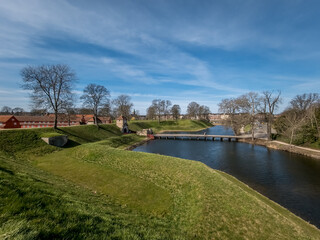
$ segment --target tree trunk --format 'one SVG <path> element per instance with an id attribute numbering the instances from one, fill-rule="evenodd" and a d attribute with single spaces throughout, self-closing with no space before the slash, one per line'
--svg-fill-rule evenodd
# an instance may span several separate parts
<path id="1" fill-rule="evenodd" d="M 68 125 L 71 126 L 71 117 L 69 113 L 68 116 Z"/>
<path id="2" fill-rule="evenodd" d="M 97 119 L 98 109 L 98 108 L 96 105 L 94 108 L 94 122 L 97 127 L 98 129 L 99 127 Z"/>
<path id="3" fill-rule="evenodd" d="M 54 129 L 57 129 L 58 117 L 58 113 L 56 109 L 55 111 L 55 116 L 54 125 Z"/>
<path id="4" fill-rule="evenodd" d="M 315 113 L 314 112 L 313 116 L 315 124 L 315 125 L 317 132 L 317 137 L 320 138 L 320 129 L 317 118 Z"/>
<path id="5" fill-rule="evenodd" d="M 268 140 L 271 140 L 271 132 L 272 118 L 271 116 L 273 115 L 269 114 L 267 124 L 267 136 Z"/>
<path id="6" fill-rule="evenodd" d="M 291 146 L 292 144 L 292 143 L 294 132 L 294 127 L 291 132 L 290 143 Z"/>
<path id="7" fill-rule="evenodd" d="M 252 133 L 252 141 L 254 141 L 254 122 L 255 120 L 253 116 L 252 115 L 252 119 L 251 123 L 252 131 L 251 129 Z"/>
<path id="8" fill-rule="evenodd" d="M 97 119 L 97 114 L 94 114 L 94 118 L 95 124 L 99 129 L 99 127 Z"/>

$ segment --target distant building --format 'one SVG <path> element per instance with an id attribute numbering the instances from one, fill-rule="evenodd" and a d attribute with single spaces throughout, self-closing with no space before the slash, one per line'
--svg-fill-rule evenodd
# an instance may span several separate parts
<path id="1" fill-rule="evenodd" d="M 212 113 L 210 114 L 209 115 L 209 121 L 213 123 L 220 123 L 224 120 L 228 119 L 229 115 L 221 113 Z"/>
<path id="2" fill-rule="evenodd" d="M 112 122 L 112 121 L 111 117 L 98 117 L 98 123 L 103 124 L 111 124 Z"/>
<path id="3" fill-rule="evenodd" d="M 35 128 L 54 127 L 55 118 L 55 114 L 48 114 L 41 116 L 35 116 L 25 115 L 21 116 L 5 115 L 0 115 L 0 129 L 9 128 Z M 57 125 L 58 127 L 73 126 L 79 125 L 94 124 L 94 115 L 74 115 L 58 114 Z M 98 117 L 98 123 L 103 124 L 108 124 L 112 123 L 111 117 Z"/>
<path id="4" fill-rule="evenodd" d="M 94 115 L 82 115 L 83 119 L 82 124 L 85 124 L 90 125 L 95 124 L 95 120 Z M 112 123 L 112 119 L 109 117 L 97 117 L 97 120 L 98 124 L 110 124 Z"/>
<path id="5" fill-rule="evenodd" d="M 16 116 L 17 120 L 20 122 L 21 128 L 37 128 L 50 127 L 54 127 L 55 118 L 54 114 L 47 114 L 49 115 L 39 116 Z M 59 127 L 68 126 L 80 125 L 80 119 L 73 115 L 69 117 L 66 115 L 62 115 L 62 114 L 58 116 L 57 124 Z"/>
<path id="6" fill-rule="evenodd" d="M 116 125 L 120 128 L 122 133 L 129 133 L 129 130 L 126 117 L 125 117 L 121 115 L 121 116 L 116 119 Z"/>
<path id="7" fill-rule="evenodd" d="M 19 122 L 15 116 L 11 115 L 1 115 L 0 118 L 0 129 L 11 128 L 20 128 L 21 126 Z"/>

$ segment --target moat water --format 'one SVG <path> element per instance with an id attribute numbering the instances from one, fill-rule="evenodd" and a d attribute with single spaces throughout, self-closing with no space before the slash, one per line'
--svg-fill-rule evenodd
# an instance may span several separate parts
<path id="1" fill-rule="evenodd" d="M 300 155 L 277 150 L 272 150 L 262 146 L 253 145 L 245 143 L 235 142 L 205 141 L 189 140 L 152 140 L 134 149 L 135 151 L 155 153 L 187 159 L 200 161 L 212 168 L 220 170 L 232 175 L 267 197 L 283 206 L 302 218 L 320 228 L 320 160 Z M 196 133 L 214 134 L 219 135 L 233 135 L 232 130 L 221 126 L 216 126 Z"/>

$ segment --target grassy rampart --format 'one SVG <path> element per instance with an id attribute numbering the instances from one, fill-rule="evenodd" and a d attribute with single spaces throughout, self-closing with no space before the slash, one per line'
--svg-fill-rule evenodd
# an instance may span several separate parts
<path id="1" fill-rule="evenodd" d="M 159 121 L 153 121 L 149 120 L 151 121 L 130 121 L 129 124 L 129 128 L 134 131 L 139 131 L 137 130 L 152 128 L 154 132 L 158 132 L 166 130 L 168 131 L 172 130 L 177 131 L 195 131 L 210 127 L 213 125 L 206 121 L 185 120 L 173 121 L 172 120 L 157 122 Z"/>
<path id="2" fill-rule="evenodd" d="M 113 125 L 105 125 L 98 131 L 95 126 L 87 126 L 64 128 L 57 132 L 70 135 L 71 145 L 63 149 L 46 145 L 39 137 L 52 129 L 40 129 L 0 132 L 0 239 L 152 239 L 320 239 L 320 231 L 280 206 L 261 195 L 229 175 L 212 169 L 199 162 L 152 154 L 127 151 L 121 149 L 129 144 L 141 140 L 138 136 L 131 135 L 121 136 L 120 131 Z"/>

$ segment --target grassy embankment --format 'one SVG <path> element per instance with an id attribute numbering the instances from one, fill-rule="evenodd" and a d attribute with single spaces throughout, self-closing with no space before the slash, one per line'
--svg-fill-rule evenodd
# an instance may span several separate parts
<path id="1" fill-rule="evenodd" d="M 298 144 L 294 142 L 292 144 L 296 146 L 303 147 L 311 148 L 316 150 L 320 150 L 320 140 L 318 140 L 318 141 L 310 143 L 311 142 L 307 142 L 302 144 Z M 290 138 L 284 136 L 278 135 L 276 136 L 276 140 L 290 144 Z"/>
<path id="2" fill-rule="evenodd" d="M 72 141 L 68 148 L 60 149 L 47 145 L 38 138 L 42 135 L 50 133 L 51 129 L 38 129 L 0 132 L 0 239 L 66 238 L 87 239 L 234 239 L 316 239 L 320 237 L 319 230 L 305 222 L 288 211 L 262 196 L 227 174 L 211 169 L 198 162 L 151 154 L 126 151 L 119 149 L 142 138 L 130 135 L 120 136 L 119 130 L 113 125 L 107 125 L 98 131 L 94 126 L 87 126 L 64 128 L 58 133 L 67 133 Z"/>
<path id="3" fill-rule="evenodd" d="M 196 131 L 207 128 L 212 126 L 209 122 L 203 121 L 184 120 L 181 120 L 177 121 L 162 121 L 159 123 L 156 121 L 130 121 L 129 126 L 130 129 L 134 131 L 139 131 L 137 130 L 152 128 L 155 133 L 157 133 L 163 131 Z"/>

